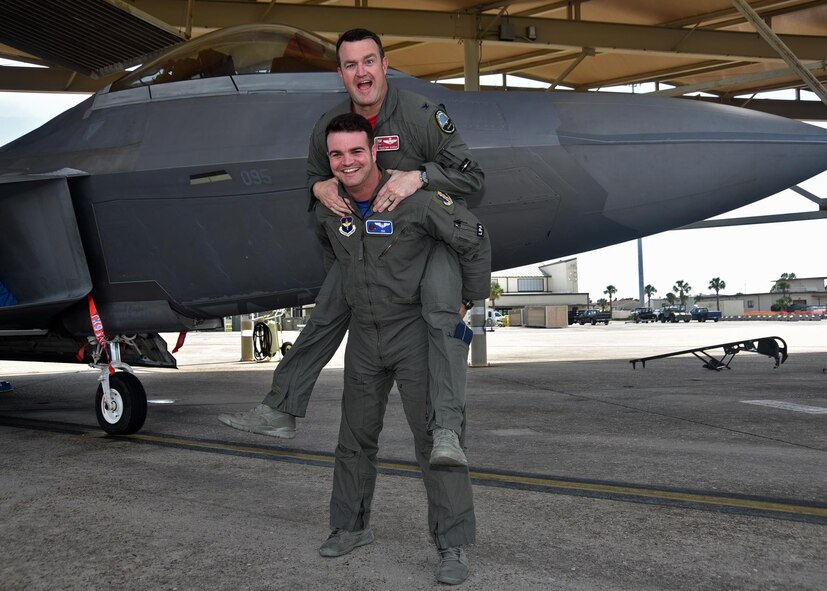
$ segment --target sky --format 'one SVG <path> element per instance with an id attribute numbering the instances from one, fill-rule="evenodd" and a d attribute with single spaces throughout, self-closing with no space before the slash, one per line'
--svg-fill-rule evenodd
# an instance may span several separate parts
<path id="1" fill-rule="evenodd" d="M 827 276 L 827 261 L 824 238 L 827 234 L 827 219 L 707 229 L 670 231 L 642 239 L 645 284 L 652 284 L 657 290 L 656 297 L 664 297 L 679 279 L 692 286 L 691 295 L 714 293 L 707 287 L 714 276 L 726 282 L 725 294 L 766 292 L 782 273 L 794 273 L 799 277 Z M 592 301 L 601 298 L 608 284 L 617 287 L 616 298 L 638 297 L 638 273 L 637 240 L 593 251 L 577 254 L 579 292 L 588 292 Z M 58 114 L 85 99 L 88 95 L 52 93 L 0 93 L 0 146 L 38 127 Z M 734 217 L 816 210 L 815 204 L 794 192 L 788 190 L 719 217 Z M 827 171 L 799 185 L 819 197 L 827 199 Z M 500 276 L 539 275 L 538 266 L 547 260 L 534 265 L 494 273 Z"/>

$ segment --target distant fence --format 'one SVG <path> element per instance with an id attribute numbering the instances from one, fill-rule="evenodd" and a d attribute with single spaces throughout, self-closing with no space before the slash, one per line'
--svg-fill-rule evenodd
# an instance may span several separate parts
<path id="1" fill-rule="evenodd" d="M 722 316 L 721 321 L 775 321 L 788 322 L 811 321 L 819 321 L 823 319 L 827 320 L 824 314 L 820 313 L 816 314 L 798 313 L 764 312 L 755 312 L 742 315 Z"/>

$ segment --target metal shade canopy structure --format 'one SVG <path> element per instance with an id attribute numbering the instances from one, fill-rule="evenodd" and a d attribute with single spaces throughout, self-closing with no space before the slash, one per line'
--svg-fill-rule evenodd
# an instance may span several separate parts
<path id="1" fill-rule="evenodd" d="M 332 39 L 348 28 L 363 26 L 382 34 L 392 66 L 427 81 L 462 76 L 472 80 L 476 74 L 513 74 L 580 91 L 622 85 L 653 83 L 678 86 L 679 90 L 662 90 L 671 94 L 704 91 L 714 96 L 703 99 L 739 105 L 801 119 L 827 119 L 827 107 L 815 101 L 772 101 L 734 97 L 779 89 L 811 89 L 814 80 L 822 85 L 827 77 L 827 2 L 804 0 L 700 0 L 692 3 L 681 0 L 597 0 L 476 2 L 472 1 L 395 1 L 215 0 L 85 0 L 69 3 L 53 0 L 6 0 L 0 7 L 0 56 L 53 66 L 50 70 L 0 67 L 0 88 L 12 90 L 96 91 L 112 80 L 106 75 L 192 35 L 196 37 L 218 28 L 249 23 L 274 23 L 294 26 Z M 760 28 L 763 22 L 800 65 L 790 65 L 777 45 Z M 64 59 L 85 50 L 93 55 L 73 66 Z"/>

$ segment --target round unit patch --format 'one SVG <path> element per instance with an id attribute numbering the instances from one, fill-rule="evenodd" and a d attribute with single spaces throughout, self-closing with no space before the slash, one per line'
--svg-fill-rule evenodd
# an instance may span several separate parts
<path id="1" fill-rule="evenodd" d="M 435 118 L 437 123 L 442 131 L 447 134 L 453 134 L 456 130 L 455 126 L 449 116 L 445 112 L 441 110 L 437 110 L 435 113 Z"/>

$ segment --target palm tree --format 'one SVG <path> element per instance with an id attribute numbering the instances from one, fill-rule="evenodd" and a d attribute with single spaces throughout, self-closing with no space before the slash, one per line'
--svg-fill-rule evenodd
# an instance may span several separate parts
<path id="1" fill-rule="evenodd" d="M 490 289 L 490 295 L 489 297 L 491 301 L 493 308 L 495 305 L 495 300 L 502 296 L 503 292 L 503 289 L 497 281 L 492 281 Z"/>
<path id="2" fill-rule="evenodd" d="M 647 307 L 651 308 L 651 301 L 653 294 L 657 293 L 657 289 L 653 286 L 651 284 L 647 284 L 644 288 L 644 292 L 648 298 L 648 302 Z"/>
<path id="3" fill-rule="evenodd" d="M 669 304 L 670 305 L 674 305 L 677 298 L 674 293 L 670 292 L 666 293 L 666 298 Z"/>
<path id="4" fill-rule="evenodd" d="M 600 306 L 602 312 L 605 310 L 605 306 L 610 303 L 604 298 L 601 298 L 596 301 L 596 304 Z"/>
<path id="5" fill-rule="evenodd" d="M 716 295 L 716 310 L 720 311 L 719 295 L 719 291 L 726 288 L 726 284 L 723 280 L 718 277 L 713 277 L 709 283 L 708 288 L 714 290 Z"/>
<path id="6" fill-rule="evenodd" d="M 679 298 L 681 304 L 685 306 L 686 299 L 692 288 L 688 283 L 682 280 L 678 280 L 673 287 L 673 293 L 679 294 Z"/>
<path id="7" fill-rule="evenodd" d="M 788 282 L 797 278 L 795 273 L 782 273 L 779 279 L 775 281 L 775 285 L 771 288 L 771 292 L 782 292 L 783 297 L 787 297 L 787 293 L 790 288 L 790 283 Z"/>
<path id="8" fill-rule="evenodd" d="M 610 311 L 612 311 L 613 306 L 612 301 L 613 303 L 612 297 L 617 291 L 616 287 L 612 285 L 608 285 L 606 288 L 603 293 L 608 295 L 609 299 Z"/>

